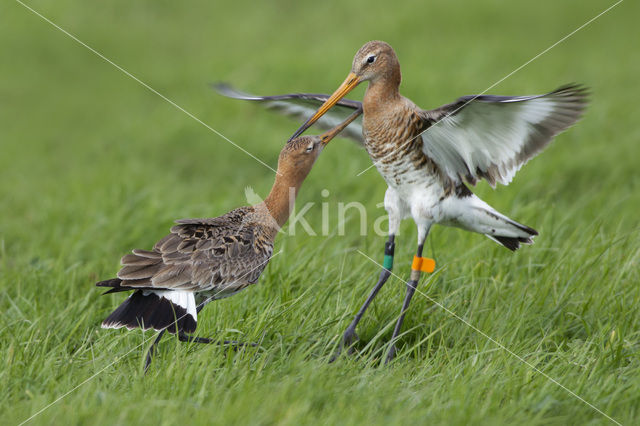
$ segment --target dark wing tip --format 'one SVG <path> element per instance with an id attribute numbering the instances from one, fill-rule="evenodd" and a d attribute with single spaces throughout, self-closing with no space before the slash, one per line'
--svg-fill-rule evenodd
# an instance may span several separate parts
<path id="1" fill-rule="evenodd" d="M 565 84 L 559 87 L 550 93 L 560 93 L 565 92 L 578 93 L 584 95 L 590 95 L 590 88 L 587 86 L 581 83 L 572 82 L 572 83 Z"/>
<path id="2" fill-rule="evenodd" d="M 512 102 L 525 101 L 533 99 L 552 95 L 568 97 L 574 97 L 577 98 L 572 100 L 579 103 L 587 103 L 591 94 L 589 87 L 580 83 L 573 82 L 561 86 L 550 92 L 540 95 L 509 96 L 481 94 L 475 95 L 468 95 L 460 97 L 451 105 L 458 107 L 457 111 L 467 104 L 473 101 L 486 102 Z"/>
<path id="3" fill-rule="evenodd" d="M 224 82 L 210 82 L 209 85 L 212 89 L 217 90 L 225 90 L 231 88 L 231 87 L 228 83 Z"/>
<path id="4" fill-rule="evenodd" d="M 96 283 L 96 286 L 101 287 L 112 287 L 116 288 L 121 286 L 122 280 L 119 278 L 114 278 L 102 281 Z"/>
<path id="5" fill-rule="evenodd" d="M 566 119 L 573 116 L 573 120 L 569 121 L 566 126 L 558 131 L 562 131 L 574 124 L 583 116 L 590 102 L 591 91 L 587 86 L 577 83 L 570 83 L 560 87 L 546 95 L 556 102 L 556 108 L 555 112 Z"/>
<path id="6" fill-rule="evenodd" d="M 578 83 L 571 83 L 564 85 L 549 93 L 548 95 L 552 95 L 557 98 L 558 97 L 565 98 L 569 103 L 581 105 L 583 109 L 589 103 L 592 93 L 589 87 L 585 85 Z"/>

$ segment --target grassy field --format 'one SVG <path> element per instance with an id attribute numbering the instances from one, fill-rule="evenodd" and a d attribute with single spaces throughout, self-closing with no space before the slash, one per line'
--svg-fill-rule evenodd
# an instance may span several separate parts
<path id="1" fill-rule="evenodd" d="M 263 197 L 272 183 L 274 173 L 14 1 L 0 4 L 0 416 L 3 424 L 19 424 L 54 402 L 27 424 L 481 424 L 610 424 L 599 410 L 622 424 L 634 424 L 640 416 L 640 173 L 640 129 L 636 115 L 640 53 L 637 44 L 638 2 L 626 1 L 490 90 L 498 94 L 539 93 L 576 80 L 592 87 L 592 105 L 583 120 L 518 173 L 512 185 L 494 190 L 482 182 L 475 193 L 502 212 L 541 231 L 536 243 L 514 254 L 483 237 L 444 227 L 433 228 L 426 253 L 437 259 L 439 270 L 423 280 L 408 315 L 396 362 L 384 367 L 380 361 L 404 296 L 404 282 L 394 277 L 383 289 L 360 326 L 359 355 L 327 363 L 343 331 L 375 282 L 379 269 L 357 250 L 381 262 L 384 239 L 371 232 L 361 237 L 355 210 L 343 237 L 331 218 L 329 236 L 282 235 L 260 284 L 235 297 L 208 306 L 201 315 L 198 335 L 262 342 L 259 348 L 236 352 L 165 339 L 147 377 L 142 374 L 143 357 L 154 333 L 101 330 L 100 321 L 123 300 L 123 295 L 103 296 L 93 283 L 115 275 L 120 257 L 132 248 L 150 248 L 178 218 L 215 216 L 245 203 L 244 188 L 249 184 Z M 611 5 L 614 1 L 432 2 L 392 7 L 389 2 L 279 2 L 268 8 L 249 1 L 220 6 L 209 2 L 97 2 L 31 0 L 26 3 L 274 168 L 280 147 L 297 125 L 251 105 L 218 97 L 206 84 L 224 79 L 247 91 L 264 94 L 304 91 L 330 92 L 344 79 L 356 50 L 368 39 L 385 39 L 396 49 L 403 67 L 403 93 L 424 107 L 435 107 L 465 94 L 479 93 Z M 362 148 L 337 138 L 322 155 L 301 192 L 298 205 L 315 202 L 306 218 L 318 232 L 321 227 L 321 204 L 326 202 L 333 219 L 339 202 L 362 201 L 371 217 L 380 216 L 385 184 L 373 169 L 356 178 L 371 162 Z M 416 237 L 413 224 L 406 222 L 398 239 L 395 273 L 407 280 Z"/>

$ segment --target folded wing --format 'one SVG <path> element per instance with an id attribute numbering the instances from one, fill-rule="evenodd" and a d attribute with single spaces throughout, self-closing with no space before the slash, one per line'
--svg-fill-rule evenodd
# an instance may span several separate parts
<path id="1" fill-rule="evenodd" d="M 244 207 L 232 211 L 218 218 L 180 220 L 171 229 L 171 233 L 156 243 L 152 251 L 136 250 L 122 258 L 122 267 L 116 279 L 104 284 L 118 291 L 138 289 L 155 290 L 206 291 L 231 285 L 256 282 L 270 259 L 273 249 L 273 242 L 262 235 L 261 229 L 246 221 L 247 216 L 251 214 L 252 207 Z"/>

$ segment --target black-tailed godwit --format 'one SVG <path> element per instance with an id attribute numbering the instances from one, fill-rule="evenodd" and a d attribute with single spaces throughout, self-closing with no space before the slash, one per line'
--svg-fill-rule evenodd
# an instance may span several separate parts
<path id="1" fill-rule="evenodd" d="M 367 42 L 356 54 L 348 77 L 292 137 L 297 137 L 321 117 L 361 82 L 369 82 L 363 101 L 363 135 L 365 147 L 378 170 L 388 184 L 384 204 L 389 216 L 389 239 L 385 246 L 385 262 L 379 280 L 343 336 L 343 345 L 350 345 L 357 337 L 355 330 L 360 318 L 389 276 L 393 263 L 394 239 L 402 219 L 412 217 L 418 228 L 418 245 L 402 309 L 393 333 L 387 361 L 395 356 L 395 343 L 405 315 L 421 274 L 433 270 L 433 260 L 422 257 L 423 247 L 431 226 L 436 223 L 456 227 L 483 234 L 510 250 L 516 250 L 521 243 L 530 244 L 537 231 L 512 220 L 495 210 L 472 193 L 464 183 L 474 184 L 483 178 L 493 186 L 497 183 L 508 184 L 518 169 L 538 153 L 559 133 L 572 125 L 581 117 L 587 104 L 587 89 L 577 85 L 567 85 L 547 94 L 530 96 L 465 96 L 452 103 L 433 110 L 423 110 L 399 93 L 401 78 L 399 61 L 392 47 L 383 41 Z"/>
<path id="2" fill-rule="evenodd" d="M 101 323 L 103 328 L 153 329 L 161 332 L 147 353 L 145 370 L 149 367 L 155 347 L 165 331 L 177 334 L 180 341 L 206 343 L 215 343 L 212 339 L 191 336 L 196 329 L 198 313 L 208 302 L 233 295 L 257 282 L 273 253 L 274 241 L 278 231 L 287 221 L 297 193 L 316 160 L 328 142 L 362 113 L 357 109 L 342 123 L 321 135 L 296 138 L 286 143 L 279 156 L 277 174 L 271 191 L 263 202 L 253 206 L 241 207 L 215 218 L 179 220 L 168 235 L 156 243 L 152 250 L 135 250 L 121 259 L 122 267 L 115 278 L 97 283 L 101 287 L 112 287 L 104 294 L 125 291 L 134 292 Z"/>

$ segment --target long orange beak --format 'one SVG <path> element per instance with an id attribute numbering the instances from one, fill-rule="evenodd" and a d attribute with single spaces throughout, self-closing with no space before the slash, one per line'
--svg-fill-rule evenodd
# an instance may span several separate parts
<path id="1" fill-rule="evenodd" d="M 324 146 L 330 141 L 350 124 L 354 120 L 362 113 L 362 108 L 359 108 L 351 114 L 347 119 L 337 126 L 326 132 L 321 135 L 321 140 Z"/>
<path id="2" fill-rule="evenodd" d="M 314 115 L 307 120 L 291 137 L 289 141 L 299 136 L 311 126 L 342 98 L 359 84 L 361 79 L 352 72 L 351 72 L 339 87 L 321 106 Z"/>

